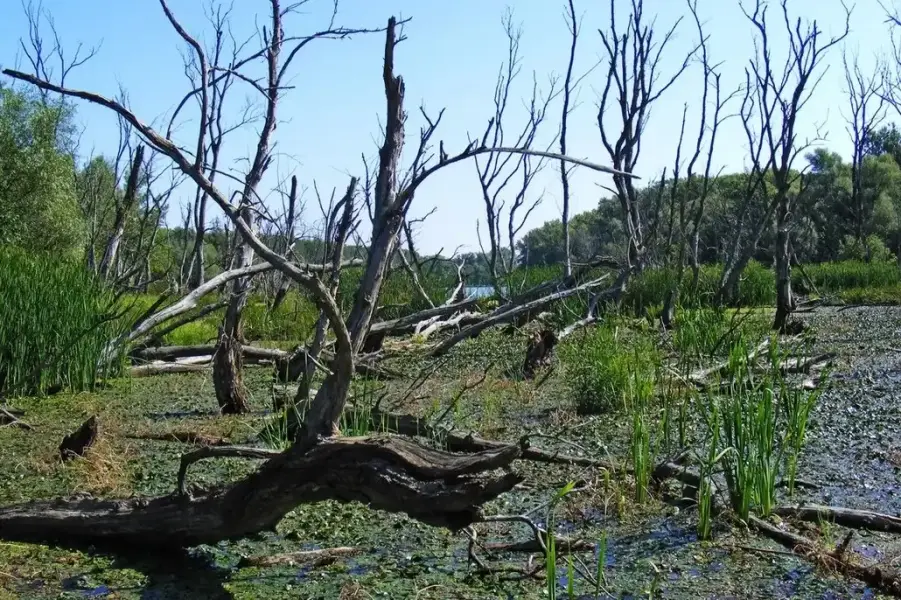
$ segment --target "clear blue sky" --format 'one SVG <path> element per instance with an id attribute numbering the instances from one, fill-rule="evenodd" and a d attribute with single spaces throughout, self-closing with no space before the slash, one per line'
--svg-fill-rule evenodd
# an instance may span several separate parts
<path id="1" fill-rule="evenodd" d="M 440 135 L 449 151 L 464 147 L 467 134 L 479 135 L 493 109 L 491 100 L 498 68 L 506 56 L 506 42 L 500 22 L 506 6 L 511 5 L 523 27 L 523 70 L 511 109 L 511 130 L 519 126 L 524 112 L 520 100 L 530 92 L 532 70 L 543 84 L 551 72 L 564 73 L 569 40 L 563 17 L 564 0 L 341 0 L 338 24 L 353 27 L 382 27 L 390 15 L 413 18 L 404 31 L 409 39 L 398 48 L 397 67 L 407 85 L 408 147 L 417 140 L 420 102 L 434 112 L 447 107 Z M 273 184 L 277 175 L 296 173 L 302 185 L 312 187 L 314 179 L 321 190 L 344 189 L 349 174 L 362 174 L 361 153 L 374 157 L 385 106 L 381 78 L 383 37 L 379 34 L 312 44 L 294 64 L 291 83 L 297 87 L 280 103 L 281 122 L 276 133 L 278 159 L 264 184 Z M 44 0 L 44 7 L 53 14 L 65 47 L 100 45 L 99 55 L 71 75 L 67 85 L 114 96 L 120 84 L 129 92 L 132 109 L 146 122 L 167 116 L 187 89 L 181 56 L 186 47 L 171 28 L 156 0 Z M 476 221 L 485 219 L 474 166 L 468 163 L 448 169 L 431 180 L 418 193 L 412 212 L 415 217 L 437 206 L 437 212 L 422 226 L 418 242 L 421 251 L 451 250 L 460 244 L 477 251 Z M 637 174 L 650 179 L 672 164 L 684 103 L 696 111 L 700 96 L 700 70 L 696 66 L 656 104 L 645 137 Z M 739 10 L 738 0 L 699 0 L 699 9 L 706 25 L 713 61 L 723 61 L 724 87 L 732 90 L 741 80 L 752 49 L 751 28 Z M 830 54 L 828 70 L 816 95 L 803 114 L 802 135 L 812 133 L 814 123 L 825 123 L 829 147 L 847 156 L 848 140 L 842 115 L 847 114 L 840 47 Z M 602 68 L 586 79 L 579 96 L 580 106 L 570 118 L 570 154 L 607 164 L 596 121 L 596 98 L 603 85 Z M 855 8 L 847 49 L 859 53 L 864 66 L 872 65 L 875 54 L 890 51 L 888 28 L 877 0 L 860 0 Z M 646 0 L 646 16 L 656 15 L 660 30 L 686 15 L 661 69 L 666 73 L 679 63 L 684 52 L 696 43 L 696 31 L 682 0 Z M 110 153 L 116 143 L 116 120 L 110 112 L 81 103 L 77 117 L 83 126 L 82 153 Z M 596 61 L 602 51 L 598 31 L 610 17 L 607 2 L 576 0 L 577 9 L 584 17 L 576 70 L 581 71 Z M 14 0 L 7 0 L 0 26 L 0 67 L 15 67 L 19 56 L 18 38 L 28 35 L 24 13 Z M 843 14 L 839 0 L 790 0 L 792 14 L 817 18 L 827 34 L 839 31 Z M 722 130 L 715 163 L 732 171 L 743 168 L 746 150 L 739 122 L 734 120 Z M 527 229 L 560 216 L 560 192 L 557 173 L 550 167 L 537 183 L 535 193 L 545 192 L 545 201 L 533 214 Z M 573 212 L 593 209 L 602 193 L 597 183 L 610 185 L 609 177 L 580 169 L 573 182 Z M 332 0 L 309 0 L 306 12 L 285 24 L 289 35 L 321 30 L 330 15 Z M 209 30 L 202 11 L 208 0 L 171 0 L 170 7 L 190 32 L 208 40 Z M 266 23 L 266 0 L 236 0 L 233 24 L 238 38 L 252 31 L 254 20 Z M 253 130 L 230 137 L 226 165 L 240 170 L 239 158 L 252 153 Z M 785 50 L 779 2 L 772 1 L 771 20 L 778 51 Z M 309 193 L 306 219 L 316 221 L 319 211 Z M 618 9 L 624 18 L 630 2 L 617 0 Z M 170 208 L 169 223 L 177 223 L 179 208 Z M 185 188 L 180 197 L 186 201 L 192 194 Z M 190 131 L 197 122 L 187 122 L 183 131 Z M 544 130 L 552 136 L 555 123 Z"/>

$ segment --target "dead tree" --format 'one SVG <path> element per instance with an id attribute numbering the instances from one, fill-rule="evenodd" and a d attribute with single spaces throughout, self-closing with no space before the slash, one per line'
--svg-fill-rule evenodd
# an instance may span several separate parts
<path id="1" fill-rule="evenodd" d="M 753 12 L 741 8 L 757 34 L 755 56 L 750 60 L 748 81 L 757 106 L 758 126 L 755 135 L 765 140 L 759 170 L 772 178 L 773 191 L 770 203 L 774 212 L 776 233 L 776 281 L 777 305 L 773 328 L 783 330 L 789 316 L 794 309 L 794 300 L 791 288 L 791 234 L 795 195 L 791 189 L 800 176 L 791 170 L 795 159 L 807 149 L 811 142 L 798 143 L 796 130 L 798 115 L 816 89 L 819 79 L 815 74 L 825 54 L 847 36 L 850 29 L 850 10 L 845 9 L 845 25 L 843 33 L 825 40 L 815 20 L 805 24 L 799 16 L 793 24 L 788 12 L 788 0 L 780 0 L 789 52 L 784 64 L 778 72 L 773 62 L 767 19 L 767 7 L 762 0 L 756 0 Z"/>
<path id="2" fill-rule="evenodd" d="M 560 154 L 567 155 L 567 138 L 569 118 L 570 113 L 575 109 L 575 98 L 581 81 L 591 73 L 597 65 L 593 66 L 580 76 L 574 79 L 574 72 L 578 41 L 581 30 L 581 19 L 577 16 L 574 0 L 567 0 L 564 17 L 570 36 L 570 46 L 566 72 L 562 90 L 562 108 L 559 138 Z M 563 162 L 559 164 L 561 180 L 562 202 L 562 219 L 565 275 L 569 277 L 572 273 L 571 243 L 570 228 L 570 174 L 572 167 Z"/>
<path id="3" fill-rule="evenodd" d="M 726 105 L 738 92 L 723 97 L 721 90 L 721 76 L 717 66 L 710 63 L 707 39 L 697 9 L 697 0 L 686 0 L 699 35 L 700 65 L 703 71 L 701 104 L 697 135 L 694 149 L 686 166 L 684 184 L 680 190 L 679 181 L 680 160 L 682 141 L 681 135 L 670 190 L 669 224 L 667 250 L 667 259 L 673 244 L 674 232 L 678 232 L 676 239 L 676 275 L 674 282 L 665 299 L 662 318 L 664 326 L 670 326 L 674 318 L 675 308 L 679 302 L 679 293 L 683 282 L 686 260 L 690 258 L 693 275 L 692 287 L 696 289 L 700 272 L 699 249 L 699 235 L 710 190 L 712 164 L 718 133 L 721 125 L 727 116 L 722 113 Z M 698 174 L 695 169 L 698 161 L 706 149 L 706 158 L 702 173 Z M 685 115 L 683 114 L 682 133 L 685 127 Z M 678 227 L 675 223 L 675 217 L 678 213 Z"/>
<path id="4" fill-rule="evenodd" d="M 496 293 L 499 297 L 507 299 L 512 293 L 502 285 L 502 279 L 512 271 L 515 264 L 515 238 L 532 212 L 541 201 L 540 197 L 527 205 L 526 196 L 534 177 L 546 166 L 545 157 L 526 154 L 489 154 L 483 164 L 477 157 L 474 161 L 479 180 L 485 211 L 488 246 L 486 250 L 477 222 L 477 232 L 482 253 L 485 257 Z M 523 32 L 521 27 L 514 25 L 512 11 L 508 10 L 504 15 L 503 24 L 508 43 L 508 57 L 499 72 L 494 95 L 494 112 L 481 139 L 484 147 L 490 140 L 491 146 L 504 146 L 508 121 L 508 108 L 512 87 L 521 70 L 520 44 Z M 556 89 L 556 80 L 551 80 L 548 94 L 542 99 L 534 76 L 528 117 L 516 137 L 515 146 L 530 150 L 534 146 L 539 129 L 546 116 L 550 104 L 560 91 Z M 521 178 L 521 185 L 513 188 L 513 199 L 504 198 L 514 178 Z M 504 243 L 503 225 L 506 207 L 507 244 Z"/>
<path id="5" fill-rule="evenodd" d="M 356 226 L 356 216 L 355 197 L 359 180 L 352 178 L 342 199 L 327 211 L 323 210 L 327 217 L 324 233 L 325 247 L 325 259 L 330 254 L 331 269 L 328 276 L 328 288 L 331 295 L 336 296 L 340 282 L 343 257 L 347 240 Z M 327 314 L 323 311 L 317 320 L 313 340 L 310 349 L 302 348 L 295 352 L 289 364 L 303 358 L 303 371 L 295 398 L 295 404 L 301 404 L 308 401 L 312 381 L 316 368 L 316 364 L 324 349 L 329 323 Z"/>
<path id="6" fill-rule="evenodd" d="M 282 233 L 283 244 L 282 253 L 287 256 L 292 250 L 295 243 L 296 227 L 296 223 L 298 215 L 298 184 L 296 174 L 291 177 L 290 189 L 287 199 L 287 209 L 286 209 L 284 230 Z M 285 298 L 290 287 L 290 280 L 280 275 L 278 280 L 278 286 L 274 293 L 270 307 L 271 312 L 277 310 Z"/>
<path id="7" fill-rule="evenodd" d="M 886 117 L 886 107 L 883 84 L 882 68 L 878 65 L 870 75 L 865 75 L 855 54 L 852 64 L 849 64 L 847 53 L 843 52 L 843 62 L 849 113 L 845 116 L 846 128 L 853 144 L 851 166 L 851 207 L 854 217 L 855 235 L 857 242 L 865 251 L 865 261 L 870 262 L 870 249 L 865 230 L 865 226 L 868 219 L 868 207 L 864 195 L 864 162 L 871 133 L 877 130 Z"/>
<path id="8" fill-rule="evenodd" d="M 676 22 L 658 41 L 654 24 L 645 23 L 643 0 L 631 0 L 631 11 L 624 32 L 617 28 L 616 1 L 610 0 L 610 29 L 600 31 L 606 65 L 606 80 L 600 98 L 597 119 L 602 141 L 615 169 L 633 173 L 640 157 L 643 136 L 652 107 L 686 70 L 694 50 L 687 54 L 679 67 L 661 82 L 659 68 L 660 59 L 667 50 L 681 19 Z M 642 271 L 647 261 L 644 234 L 646 222 L 632 178 L 614 175 L 613 179 L 617 198 L 620 204 L 623 226 L 628 242 L 624 268 L 626 273 Z M 624 290 L 629 276 L 617 278 L 621 288 L 613 297 L 615 301 Z M 611 113 L 616 114 L 616 126 L 612 127 L 606 120 Z"/>
<path id="9" fill-rule="evenodd" d="M 387 267 L 411 201 L 424 182 L 440 169 L 477 156 L 496 152 L 530 153 L 524 148 L 501 148 L 472 144 L 454 156 L 442 155 L 437 162 L 414 161 L 418 166 L 407 186 L 399 187 L 397 173 L 404 140 L 404 81 L 394 72 L 394 54 L 398 42 L 397 21 L 391 17 L 385 30 L 384 81 L 387 115 L 373 202 L 374 225 L 366 265 L 351 311 L 345 320 L 332 294 L 316 273 L 305 269 L 268 247 L 258 236 L 242 205 L 235 205 L 206 177 L 198 161 L 116 101 L 90 92 L 66 88 L 8 68 L 3 74 L 43 89 L 106 107 L 127 119 L 150 147 L 170 158 L 193 182 L 204 189 L 255 253 L 305 289 L 327 318 L 335 338 L 335 355 L 328 374 L 310 404 L 292 447 L 268 459 L 255 473 L 233 484 L 189 494 L 181 483 L 177 494 L 153 499 L 61 501 L 0 508 L 0 535 L 3 539 L 138 547 L 150 549 L 208 543 L 249 535 L 273 527 L 299 503 L 330 499 L 365 502 L 374 508 L 405 513 L 428 524 L 459 530 L 480 518 L 480 506 L 522 481 L 518 474 L 484 475 L 489 471 L 509 465 L 522 452 L 518 446 L 506 446 L 463 457 L 428 449 L 399 437 L 334 439 L 347 398 L 357 356 L 366 338 Z M 245 456 L 244 448 L 216 448 L 215 456 Z M 183 456 L 182 473 L 195 460 L 211 456 L 207 448 L 203 453 Z M 607 173 L 612 169 L 574 158 L 569 161 Z M 270 0 L 272 15 L 282 15 L 279 0 Z M 432 137 L 438 121 L 423 134 Z M 562 156 L 540 152 L 557 161 Z M 271 41 L 282 34 L 271 32 Z"/>

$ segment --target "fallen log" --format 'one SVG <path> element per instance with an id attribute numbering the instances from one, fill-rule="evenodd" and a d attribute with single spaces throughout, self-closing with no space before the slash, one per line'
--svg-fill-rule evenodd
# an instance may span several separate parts
<path id="1" fill-rule="evenodd" d="M 96 416 L 92 416 L 83 423 L 78 429 L 64 437 L 59 447 L 59 453 L 62 460 L 66 461 L 76 457 L 83 457 L 85 453 L 95 442 L 99 434 L 99 424 Z"/>
<path id="2" fill-rule="evenodd" d="M 723 361 L 713 366 L 697 370 L 690 374 L 687 380 L 700 389 L 705 389 L 713 384 L 707 381 L 711 376 L 717 374 L 721 375 L 725 374 L 725 369 L 729 366 L 729 361 Z M 748 354 L 747 359 L 752 360 L 758 355 L 769 347 L 770 339 L 768 336 Z"/>
<path id="3" fill-rule="evenodd" d="M 351 547 L 332 548 L 294 552 L 275 555 L 254 557 L 242 557 L 238 563 L 238 568 L 255 567 L 292 566 L 309 565 L 313 567 L 319 567 L 331 564 L 341 558 L 358 555 L 361 550 Z"/>
<path id="4" fill-rule="evenodd" d="M 211 366 L 209 363 L 201 364 L 161 363 L 153 363 L 143 365 L 133 366 L 129 368 L 128 373 L 129 377 L 135 378 L 166 374 L 190 373 L 203 372 L 208 371 Z"/>
<path id="5" fill-rule="evenodd" d="M 0 427 L 16 427 L 28 430 L 33 430 L 34 427 L 20 419 L 25 415 L 23 411 L 16 410 L 5 407 L 0 407 Z"/>
<path id="6" fill-rule="evenodd" d="M 489 314 L 477 322 L 464 328 L 458 333 L 435 347 L 430 354 L 435 357 L 444 355 L 454 346 L 463 340 L 476 337 L 487 328 L 512 321 L 517 318 L 528 313 L 538 313 L 550 304 L 567 298 L 577 293 L 599 285 L 609 277 L 605 275 L 587 283 L 548 295 L 514 307 L 503 306 Z"/>
<path id="7" fill-rule="evenodd" d="M 472 297 L 462 301 L 424 310 L 401 318 L 372 324 L 369 330 L 369 335 L 374 336 L 379 334 L 396 336 L 410 334 L 419 323 L 435 317 L 445 317 L 461 311 L 466 311 L 476 306 L 478 298 Z"/>
<path id="8" fill-rule="evenodd" d="M 186 444 L 202 446 L 226 446 L 232 444 L 229 440 L 219 437 L 191 431 L 174 431 L 165 433 L 151 433 L 129 434 L 125 437 L 132 439 L 136 439 L 175 442 Z"/>
<path id="9" fill-rule="evenodd" d="M 811 522 L 827 521 L 845 527 L 895 533 L 901 533 L 901 518 L 865 510 L 826 506 L 812 504 L 804 505 L 779 507 L 774 510 L 775 514 L 785 518 L 794 518 Z"/>
<path id="10" fill-rule="evenodd" d="M 778 528 L 773 525 L 754 516 L 750 516 L 748 521 L 749 525 L 767 537 L 779 543 L 797 554 L 817 563 L 828 571 L 837 572 L 864 582 L 882 592 L 897 597 L 901 597 L 901 579 L 897 573 L 889 570 L 885 570 L 877 566 L 864 566 L 842 552 L 826 552 L 818 548 L 813 541 L 792 532 Z"/>
<path id="11" fill-rule="evenodd" d="M 88 499 L 38 501 L 0 508 L 0 540 L 46 543 L 72 547 L 90 544 L 100 547 L 140 549 L 152 552 L 175 547 L 187 547 L 240 538 L 274 528 L 280 520 L 299 504 L 329 500 L 361 502 L 375 509 L 406 514 L 424 523 L 457 531 L 480 519 L 482 505 L 514 487 L 524 479 L 516 473 L 490 474 L 492 470 L 508 467 L 521 453 L 515 444 L 477 454 L 457 455 L 424 447 L 400 437 L 381 437 L 326 439 L 307 449 L 295 446 L 264 463 L 256 472 L 233 484 L 199 492 L 192 496 L 177 493 L 161 497 L 108 500 Z"/>
<path id="12" fill-rule="evenodd" d="M 470 433 L 433 426 L 423 419 L 411 415 L 382 411 L 378 409 L 370 409 L 370 420 L 372 428 L 384 428 L 389 432 L 404 436 L 429 438 L 444 444 L 448 451 L 469 453 L 499 450 L 510 445 L 508 443 L 480 438 Z M 565 464 L 606 469 L 612 471 L 624 471 L 622 466 L 607 460 L 563 454 L 530 447 L 527 439 L 519 441 L 520 459 L 553 464 Z M 348 404 L 345 410 L 353 410 L 352 406 Z"/>

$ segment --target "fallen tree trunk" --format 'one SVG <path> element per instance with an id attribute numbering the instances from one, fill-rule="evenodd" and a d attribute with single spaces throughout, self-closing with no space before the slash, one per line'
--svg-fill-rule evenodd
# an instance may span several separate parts
<path id="1" fill-rule="evenodd" d="M 373 336 L 377 334 L 398 335 L 403 335 L 412 333 L 417 325 L 422 322 L 435 317 L 445 317 L 460 311 L 466 311 L 476 306 L 478 299 L 473 297 L 453 304 L 447 304 L 437 307 L 428 309 L 397 319 L 375 323 L 371 325 L 368 335 Z"/>
<path id="2" fill-rule="evenodd" d="M 753 516 L 749 516 L 749 524 L 761 533 L 796 553 L 821 565 L 828 571 L 839 572 L 847 576 L 855 578 L 883 592 L 896 597 L 901 597 L 901 580 L 897 573 L 874 566 L 870 567 L 862 565 L 838 552 L 827 552 L 817 548 L 813 541 L 799 535 L 776 527 L 767 522 Z"/>
<path id="3" fill-rule="evenodd" d="M 128 371 L 128 375 L 133 378 L 154 376 L 154 375 L 186 373 L 204 372 L 210 370 L 210 363 L 200 364 L 160 363 L 148 364 L 130 367 Z"/>
<path id="4" fill-rule="evenodd" d="M 306 349 L 300 348 L 293 352 L 247 345 L 242 345 L 242 354 L 246 365 L 250 364 L 271 362 L 275 364 L 279 380 L 284 382 L 297 380 L 306 359 Z M 216 345 L 198 345 L 196 346 L 173 346 L 136 349 L 132 354 L 132 359 L 167 361 L 174 361 L 180 359 L 212 356 L 216 350 Z M 363 355 L 356 360 L 356 372 L 361 376 L 373 378 L 395 378 L 400 376 L 398 373 L 375 365 Z M 195 372 L 203 369 L 190 369 L 180 370 L 180 367 L 168 367 L 159 364 L 155 365 L 140 365 L 131 367 L 130 375 L 136 377 L 172 372 Z M 323 350 L 322 355 L 327 364 L 334 358 L 333 354 Z M 186 363 L 176 363 L 182 366 Z"/>
<path id="5" fill-rule="evenodd" d="M 901 518 L 869 511 L 839 507 L 834 507 L 810 504 L 775 508 L 774 513 L 782 517 L 788 517 L 813 522 L 827 521 L 845 527 L 896 533 L 901 533 Z"/>
<path id="6" fill-rule="evenodd" d="M 432 350 L 431 356 L 436 357 L 444 355 L 454 346 L 461 341 L 478 336 L 483 330 L 496 325 L 509 322 L 528 313 L 536 313 L 553 303 L 567 298 L 579 292 L 598 285 L 608 277 L 605 276 L 575 287 L 551 294 L 535 300 L 510 308 L 502 307 L 487 315 L 480 321 L 462 329 L 459 333 L 447 339 Z"/>
<path id="7" fill-rule="evenodd" d="M 510 445 L 508 443 L 480 438 L 470 433 L 433 426 L 423 419 L 414 416 L 371 409 L 370 420 L 372 428 L 385 428 L 388 432 L 411 437 L 422 437 L 432 439 L 444 444 L 448 451 L 474 453 L 499 450 Z M 563 454 L 530 447 L 527 442 L 520 442 L 520 459 L 553 464 L 567 464 L 579 466 L 602 468 L 612 471 L 623 471 L 622 466 L 607 460 Z M 348 405 L 345 410 L 353 410 L 352 406 Z"/>
<path id="8" fill-rule="evenodd" d="M 204 491 L 194 496 L 177 494 L 162 497 L 113 500 L 84 499 L 41 501 L 0 508 L 0 539 L 24 542 L 51 543 L 72 547 L 87 544 L 103 547 L 155 550 L 176 547 L 187 547 L 239 538 L 274 528 L 281 519 L 299 504 L 330 500 L 365 503 L 375 509 L 406 514 L 429 525 L 458 530 L 480 519 L 480 506 L 512 488 L 523 480 L 515 473 L 493 475 L 486 472 L 507 466 L 520 455 L 519 447 L 511 445 L 477 454 L 456 455 L 423 447 L 413 441 L 392 437 L 342 438 L 321 441 L 305 452 L 297 445 L 263 464 L 259 470 L 235 484 Z"/>

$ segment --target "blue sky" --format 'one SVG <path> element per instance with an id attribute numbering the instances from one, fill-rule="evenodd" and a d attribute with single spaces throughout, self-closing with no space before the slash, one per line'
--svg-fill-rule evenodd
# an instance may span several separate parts
<path id="1" fill-rule="evenodd" d="M 449 151 L 465 146 L 468 134 L 479 136 L 493 111 L 492 98 L 498 69 L 507 56 L 501 18 L 508 5 L 523 26 L 523 67 L 510 109 L 510 129 L 520 126 L 525 112 L 521 101 L 530 93 L 533 70 L 543 85 L 551 74 L 565 72 L 569 40 L 563 16 L 564 0 L 341 0 L 338 24 L 350 27 L 382 27 L 390 15 L 413 18 L 404 31 L 408 38 L 397 50 L 397 69 L 407 83 L 408 147 L 415 144 L 420 123 L 418 107 L 422 103 L 432 112 L 447 108 L 439 134 Z M 361 153 L 374 158 L 385 107 L 381 76 L 383 36 L 375 34 L 342 41 L 324 41 L 309 46 L 294 64 L 290 83 L 296 87 L 281 101 L 275 164 L 263 187 L 293 173 L 309 189 L 305 219 L 311 223 L 320 217 L 311 189 L 315 180 L 320 190 L 344 189 L 350 174 L 362 174 Z M 52 14 L 63 42 L 70 52 L 79 44 L 100 47 L 97 56 L 70 76 L 67 85 L 112 96 L 123 86 L 137 115 L 147 122 L 165 117 L 188 88 L 180 57 L 186 47 L 171 28 L 156 0 L 44 0 L 43 6 Z M 474 164 L 466 163 L 445 170 L 422 187 L 411 210 L 414 217 L 438 209 L 420 228 L 417 244 L 421 251 L 478 250 L 476 222 L 485 220 Z M 684 105 L 695 115 L 700 98 L 700 71 L 697 64 L 654 106 L 637 172 L 647 180 L 672 165 Z M 722 63 L 724 89 L 732 90 L 744 79 L 744 69 L 753 50 L 750 26 L 740 12 L 738 0 L 699 0 L 699 9 L 709 37 L 712 60 Z M 801 135 L 812 134 L 814 124 L 823 124 L 829 147 L 847 156 L 849 147 L 843 115 L 847 113 L 840 47 L 827 57 L 828 68 L 816 95 L 802 115 Z M 579 94 L 579 106 L 570 117 L 569 154 L 607 164 L 597 125 L 597 94 L 604 84 L 602 68 L 586 78 Z M 858 53 L 864 67 L 872 66 L 875 55 L 890 51 L 888 28 L 877 0 L 860 0 L 854 10 L 847 50 Z M 646 0 L 645 15 L 655 16 L 660 30 L 685 17 L 660 69 L 667 74 L 697 42 L 695 27 L 682 0 Z M 577 11 L 584 16 L 576 68 L 577 73 L 595 63 L 603 50 L 597 29 L 610 21 L 607 2 L 576 0 Z M 116 144 L 116 119 L 110 112 L 81 103 L 77 117 L 84 128 L 81 153 L 110 153 Z M 24 12 L 11 0 L 0 24 L 0 67 L 15 67 L 20 56 L 18 39 L 28 34 Z M 826 34 L 839 32 L 844 14 L 839 0 L 789 0 L 792 14 L 817 19 Z M 535 182 L 534 193 L 545 197 L 528 222 L 527 229 L 560 216 L 560 180 L 552 166 Z M 738 120 L 723 126 L 714 166 L 736 171 L 744 166 L 746 147 Z M 597 184 L 610 185 L 610 177 L 579 169 L 573 179 L 573 213 L 594 208 L 603 192 Z M 315 32 L 329 22 L 332 0 L 309 0 L 304 12 L 285 24 L 288 35 Z M 203 9 L 208 0 L 170 0 L 171 9 L 192 34 L 210 41 Z M 265 24 L 268 1 L 236 0 L 232 20 L 238 38 L 251 33 L 255 19 Z M 225 165 L 240 171 L 240 158 L 250 155 L 255 141 L 253 128 L 229 138 Z M 771 18 L 777 58 L 784 51 L 780 8 L 772 1 Z M 244 86 L 234 100 L 236 110 L 253 91 Z M 185 144 L 196 121 L 182 124 Z M 617 0 L 618 11 L 624 18 L 630 2 Z M 171 207 L 169 221 L 177 223 L 179 208 Z M 557 125 L 549 122 L 544 134 L 553 135 Z M 184 187 L 178 197 L 186 201 L 192 193 Z M 557 120 L 560 108 L 553 106 L 551 117 Z"/>

